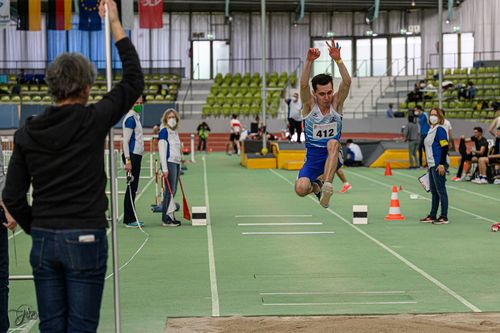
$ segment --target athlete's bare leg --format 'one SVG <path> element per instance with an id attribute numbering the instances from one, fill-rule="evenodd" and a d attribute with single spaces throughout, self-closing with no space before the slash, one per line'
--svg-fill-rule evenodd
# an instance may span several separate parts
<path id="1" fill-rule="evenodd" d="M 325 164 L 325 169 L 324 173 L 325 177 L 325 181 L 322 187 L 321 192 L 320 204 L 325 208 L 329 208 L 329 202 L 330 198 L 333 193 L 333 188 L 332 184 L 333 178 L 337 169 L 338 163 L 340 144 L 337 140 L 329 140 L 327 145 L 328 153 L 328 157 Z"/>

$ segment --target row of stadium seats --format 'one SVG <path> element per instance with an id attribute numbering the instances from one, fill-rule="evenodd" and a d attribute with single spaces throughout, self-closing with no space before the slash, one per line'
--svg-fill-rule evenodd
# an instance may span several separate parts
<path id="1" fill-rule="evenodd" d="M 455 69 L 450 68 L 444 69 L 444 79 L 451 78 L 463 78 L 471 76 L 496 76 L 500 75 L 500 67 L 496 67 L 462 68 L 453 68 Z M 426 72 L 426 77 L 429 79 L 440 72 L 436 69 L 428 69 Z"/>
<path id="2" fill-rule="evenodd" d="M 214 80 L 215 85 L 220 86 L 224 84 L 228 86 L 234 85 L 239 86 L 242 84 L 249 86 L 253 83 L 258 85 L 256 86 L 261 86 L 262 82 L 262 79 L 260 74 L 256 72 L 252 76 L 250 73 L 246 73 L 243 75 L 240 73 L 234 73 L 236 74 L 228 73 L 223 76 L 220 72 L 217 74 Z M 295 73 L 289 74 L 285 72 L 279 74 L 276 72 L 270 73 L 266 73 L 266 82 L 269 87 L 273 86 L 285 86 L 288 84 L 295 86 L 297 82 L 297 77 Z"/>

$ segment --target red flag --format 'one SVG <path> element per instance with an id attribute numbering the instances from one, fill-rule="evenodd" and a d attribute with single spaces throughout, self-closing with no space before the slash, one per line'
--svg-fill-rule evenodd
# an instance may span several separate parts
<path id="1" fill-rule="evenodd" d="M 183 186 L 180 178 L 179 176 L 179 181 L 181 188 L 181 189 L 183 196 L 183 209 L 184 219 L 188 220 L 189 222 L 191 219 L 191 217 L 189 207 L 186 198 L 183 188 Z"/>
<path id="2" fill-rule="evenodd" d="M 139 0 L 139 24 L 140 28 L 149 29 L 159 29 L 163 27 L 163 0 Z"/>

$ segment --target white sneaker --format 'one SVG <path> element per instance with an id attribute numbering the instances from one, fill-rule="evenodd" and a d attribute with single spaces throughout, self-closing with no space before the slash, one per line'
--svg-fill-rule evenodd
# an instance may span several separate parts
<path id="1" fill-rule="evenodd" d="M 478 185 L 479 184 L 489 184 L 487 178 L 480 178 Z"/>
<path id="2" fill-rule="evenodd" d="M 500 185 L 500 179 L 495 179 L 494 184 L 496 185 Z"/>
<path id="3" fill-rule="evenodd" d="M 320 205 L 325 208 L 328 208 L 329 206 L 329 200 L 333 193 L 333 187 L 331 183 L 329 182 L 325 182 L 322 187 L 321 190 Z"/>
<path id="4" fill-rule="evenodd" d="M 481 184 L 481 179 L 479 178 L 474 178 L 476 179 L 472 179 L 471 182 L 477 184 Z"/>

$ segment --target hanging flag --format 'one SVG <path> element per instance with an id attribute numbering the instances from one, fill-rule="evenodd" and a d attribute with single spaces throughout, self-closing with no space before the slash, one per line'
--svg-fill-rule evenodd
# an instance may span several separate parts
<path id="1" fill-rule="evenodd" d="M 17 30 L 41 31 L 41 0 L 26 0 L 22 1 L 18 1 L 18 11 Z"/>
<path id="2" fill-rule="evenodd" d="M 140 28 L 151 29 L 159 29 L 163 27 L 163 0 L 139 0 L 139 24 Z"/>
<path id="3" fill-rule="evenodd" d="M 0 30 L 4 29 L 9 25 L 10 21 L 10 0 L 0 0 Z"/>
<path id="4" fill-rule="evenodd" d="M 79 30 L 94 31 L 101 30 L 101 19 L 99 15 L 99 0 L 80 0 L 79 5 Z"/>
<path id="5" fill-rule="evenodd" d="M 71 30 L 72 26 L 72 0 L 48 0 L 48 29 L 53 30 Z"/>
<path id="6" fill-rule="evenodd" d="M 117 3 L 119 13 L 121 22 L 124 29 L 127 30 L 133 30 L 134 28 L 134 9 L 133 0 L 119 0 L 115 3 Z"/>

